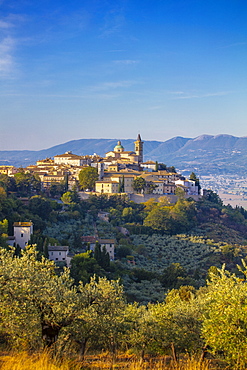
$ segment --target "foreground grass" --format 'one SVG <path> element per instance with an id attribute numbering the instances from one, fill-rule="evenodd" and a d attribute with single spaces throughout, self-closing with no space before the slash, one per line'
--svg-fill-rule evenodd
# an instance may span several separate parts
<path id="1" fill-rule="evenodd" d="M 81 365 L 77 364 L 71 360 L 54 358 L 48 352 L 44 352 L 36 354 L 31 355 L 25 352 L 23 353 L 13 354 L 9 354 L 0 356 L 0 369 L 3 370 L 79 370 L 82 368 Z"/>
<path id="2" fill-rule="evenodd" d="M 0 370 L 99 370 L 103 369 L 130 370 L 215 370 L 220 369 L 207 362 L 201 362 L 195 359 L 186 358 L 178 364 L 172 363 L 168 364 L 165 358 L 161 359 L 148 359 L 141 363 L 140 361 L 130 357 L 119 358 L 113 362 L 111 358 L 106 356 L 87 356 L 83 362 L 76 362 L 65 358 L 61 359 L 52 357 L 49 351 L 31 355 L 25 352 L 23 353 L 0 355 Z"/>

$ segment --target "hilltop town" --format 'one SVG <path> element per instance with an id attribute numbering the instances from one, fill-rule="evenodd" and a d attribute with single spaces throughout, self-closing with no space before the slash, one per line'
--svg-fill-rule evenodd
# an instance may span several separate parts
<path id="1" fill-rule="evenodd" d="M 178 188 L 182 189 L 187 196 L 193 196 L 197 197 L 199 192 L 198 185 L 195 179 L 187 179 L 176 172 L 175 167 L 167 167 L 161 163 L 143 160 L 144 144 L 139 133 L 134 145 L 133 151 L 126 151 L 120 141 L 117 142 L 116 146 L 103 157 L 96 154 L 92 155 L 79 156 L 69 151 L 63 154 L 55 155 L 53 159 L 49 158 L 37 161 L 35 165 L 30 165 L 22 169 L 25 173 L 29 173 L 34 175 L 41 181 L 41 190 L 49 194 L 55 193 L 53 189 L 66 182 L 69 190 L 74 188 L 84 191 L 79 194 L 83 198 L 87 197 L 89 192 L 96 194 L 109 194 L 124 193 L 128 194 L 129 198 L 137 202 L 142 202 L 151 197 L 159 197 L 166 194 L 172 198 Z M 98 174 L 93 189 L 80 189 L 80 181 L 79 176 L 82 170 L 89 167 L 95 168 Z M 19 169 L 12 166 L 0 166 L 0 173 L 8 175 L 10 177 L 19 172 Z"/>
<path id="2" fill-rule="evenodd" d="M 90 323 L 94 329 L 97 343 L 99 328 L 107 317 L 104 331 L 108 334 L 110 323 L 116 321 L 114 316 L 120 301 L 114 289 L 120 292 L 126 305 L 119 309 L 120 318 L 129 308 L 135 324 L 137 315 L 144 322 L 144 313 L 149 315 L 149 308 L 166 307 L 165 296 L 172 297 L 171 308 L 177 307 L 177 299 L 174 293 L 181 294 L 181 299 L 187 310 L 190 298 L 205 291 L 208 276 L 219 277 L 215 273 L 222 264 L 236 277 L 236 266 L 247 259 L 247 212 L 241 207 L 224 206 L 218 195 L 209 189 L 199 196 L 199 180 L 192 172 L 188 180 L 171 168 L 161 163 L 143 161 L 144 143 L 139 134 L 132 151 L 126 151 L 120 141 L 104 156 L 79 156 L 70 152 L 42 160 L 26 168 L 2 167 L 0 177 L 0 250 L 1 256 L 0 275 L 4 280 L 1 306 L 2 323 L 0 341 L 6 345 L 14 343 L 16 330 L 20 333 L 20 338 L 27 338 L 26 331 L 35 344 L 46 340 L 48 346 L 63 338 L 64 333 L 71 349 L 73 345 L 81 345 L 81 333 L 88 332 L 88 322 L 84 325 L 85 309 Z M 98 314 L 99 298 L 103 303 L 102 316 Z M 36 325 L 41 315 L 45 318 L 40 325 Z M 25 310 L 26 324 L 23 324 L 23 306 Z M 14 308 L 13 315 L 9 317 L 10 307 Z M 123 327 L 129 328 L 129 315 L 127 321 Z M 67 321 L 62 328 L 63 316 Z M 132 312 L 140 309 L 141 314 Z M 69 313 L 75 322 L 70 321 Z M 95 317 L 99 318 L 97 327 Z M 59 316 L 59 322 L 53 312 Z"/>

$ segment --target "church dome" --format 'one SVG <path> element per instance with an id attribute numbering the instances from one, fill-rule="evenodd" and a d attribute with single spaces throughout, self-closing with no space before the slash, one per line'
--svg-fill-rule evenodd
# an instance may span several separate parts
<path id="1" fill-rule="evenodd" d="M 117 152 L 122 151 L 124 150 L 124 148 L 121 144 L 121 141 L 118 141 L 116 146 L 114 147 L 114 151 L 119 151 Z"/>

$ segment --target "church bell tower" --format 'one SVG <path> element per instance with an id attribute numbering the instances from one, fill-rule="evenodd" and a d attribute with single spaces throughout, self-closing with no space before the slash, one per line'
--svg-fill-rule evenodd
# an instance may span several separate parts
<path id="1" fill-rule="evenodd" d="M 141 137 L 139 133 L 137 139 L 134 143 L 135 145 L 135 152 L 138 156 L 138 163 L 144 162 L 143 161 L 143 146 L 144 142 L 141 139 Z"/>

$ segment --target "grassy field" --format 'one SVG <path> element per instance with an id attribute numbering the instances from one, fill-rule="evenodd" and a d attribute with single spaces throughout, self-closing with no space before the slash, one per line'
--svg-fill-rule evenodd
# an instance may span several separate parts
<path id="1" fill-rule="evenodd" d="M 0 355 L 0 369 L 3 370 L 83 370 L 116 369 L 123 370 L 121 369 L 132 370 L 215 370 L 220 369 L 208 361 L 201 362 L 196 359 L 191 359 L 187 358 L 177 364 L 169 361 L 169 358 L 157 358 L 145 359 L 142 363 L 134 357 L 124 355 L 119 357 L 113 362 L 111 357 L 106 355 L 95 357 L 97 356 L 88 356 L 82 361 L 70 360 L 65 358 L 61 359 L 52 357 L 48 352 L 34 354 L 22 353 L 4 354 Z"/>
<path id="2" fill-rule="evenodd" d="M 21 353 L 15 354 L 3 354 L 0 358 L 0 369 L 3 370 L 79 370 L 83 368 L 80 366 L 82 365 L 70 360 L 54 358 L 47 352 L 40 353 L 31 355 L 25 352 Z"/>

